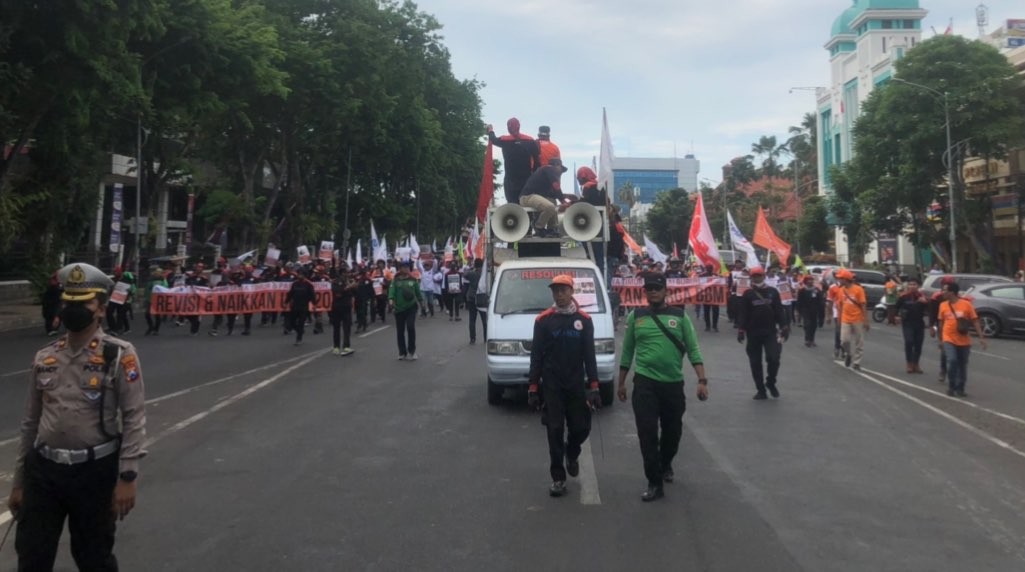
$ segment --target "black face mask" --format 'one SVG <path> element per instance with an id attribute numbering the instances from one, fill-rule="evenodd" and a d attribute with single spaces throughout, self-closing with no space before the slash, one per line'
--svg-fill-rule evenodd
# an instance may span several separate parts
<path id="1" fill-rule="evenodd" d="M 95 318 L 94 312 L 82 303 L 69 303 L 61 310 L 61 321 L 69 332 L 79 332 L 85 330 L 94 322 Z"/>

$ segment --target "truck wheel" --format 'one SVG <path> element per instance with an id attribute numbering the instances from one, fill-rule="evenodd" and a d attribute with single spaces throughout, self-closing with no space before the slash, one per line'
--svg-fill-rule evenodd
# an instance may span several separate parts
<path id="1" fill-rule="evenodd" d="M 601 401 L 603 407 L 609 407 L 613 406 L 615 393 L 614 388 L 614 382 L 600 384 L 599 389 Z"/>
<path id="2" fill-rule="evenodd" d="M 504 394 L 504 386 L 495 383 L 489 378 L 487 381 L 487 403 L 493 406 L 499 405 L 502 403 Z"/>

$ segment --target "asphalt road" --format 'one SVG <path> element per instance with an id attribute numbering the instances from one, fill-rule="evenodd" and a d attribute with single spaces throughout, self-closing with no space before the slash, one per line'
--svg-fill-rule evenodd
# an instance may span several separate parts
<path id="1" fill-rule="evenodd" d="M 358 353 L 346 358 L 329 355 L 329 336 L 311 336 L 297 348 L 275 328 L 257 329 L 252 337 L 189 338 L 184 328 L 166 327 L 160 338 L 131 337 L 139 349 L 148 397 L 149 456 L 143 463 L 138 507 L 120 527 L 116 550 L 124 570 L 438 570 L 810 570 L 1022 570 L 1025 561 L 1025 342 L 996 339 L 986 353 L 973 354 L 966 402 L 947 398 L 935 380 L 937 350 L 929 345 L 923 377 L 904 374 L 899 330 L 878 325 L 870 331 L 862 376 L 833 362 L 828 328 L 815 350 L 802 347 L 799 328 L 784 350 L 780 400 L 755 402 L 744 353 L 725 321 L 719 335 L 699 332 L 713 396 L 700 404 L 688 383 L 689 406 L 675 483 L 666 486 L 666 499 L 647 505 L 638 499 L 645 484 L 630 404 L 618 404 L 600 413 L 567 498 L 549 499 L 544 429 L 520 398 L 495 408 L 486 405 L 482 345 L 467 345 L 466 323 L 436 318 L 418 321 L 420 361 L 398 363 L 392 326 L 353 340 Z M 0 490 L 8 487 L 18 423 L 30 357 L 46 340 L 33 331 L 0 335 L 0 470 Z M 0 555 L 0 571 L 15 568 L 11 543 Z M 74 570 L 64 537 L 58 570 Z"/>

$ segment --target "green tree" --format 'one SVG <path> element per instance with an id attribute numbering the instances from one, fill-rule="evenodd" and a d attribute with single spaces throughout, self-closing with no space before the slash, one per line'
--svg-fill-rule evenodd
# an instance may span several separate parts
<path id="1" fill-rule="evenodd" d="M 762 159 L 760 171 L 761 176 L 770 177 L 776 177 L 781 175 L 780 158 L 787 150 L 786 144 L 779 144 L 775 136 L 761 136 L 758 142 L 752 144 L 751 152 L 757 157 Z"/>
<path id="2" fill-rule="evenodd" d="M 827 251 L 834 236 L 833 229 L 827 222 L 828 210 L 827 200 L 823 197 L 816 195 L 803 200 L 798 236 L 802 252 L 809 253 L 815 251 Z"/>
<path id="3" fill-rule="evenodd" d="M 897 80 L 870 95 L 854 128 L 856 176 L 850 180 L 865 211 L 865 222 L 872 230 L 893 233 L 922 229 L 924 213 L 934 199 L 946 204 L 946 167 L 943 159 L 947 150 L 943 93 L 949 106 L 951 139 L 954 143 L 954 207 L 961 215 L 956 221 L 958 234 L 967 237 L 984 265 L 993 258 L 985 238 L 991 231 L 991 218 L 985 208 L 969 208 L 964 193 L 962 176 L 964 160 L 969 156 L 1004 158 L 1008 149 L 1025 142 L 1025 108 L 1021 96 L 1021 79 L 1005 57 L 991 46 L 957 36 L 938 36 L 922 43 L 895 64 L 896 78 L 933 89 L 935 93 Z M 931 233 L 916 232 L 912 236 L 921 241 Z"/>
<path id="4" fill-rule="evenodd" d="M 647 215 L 645 224 L 648 237 L 659 245 L 663 245 L 670 251 L 674 242 L 681 251 L 685 249 L 688 241 L 688 234 L 694 209 L 694 205 L 690 193 L 681 187 L 657 193 L 655 201 Z"/>

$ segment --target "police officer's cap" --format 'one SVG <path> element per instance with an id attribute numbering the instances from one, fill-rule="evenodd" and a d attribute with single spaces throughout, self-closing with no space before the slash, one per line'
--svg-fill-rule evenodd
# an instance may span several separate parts
<path id="1" fill-rule="evenodd" d="M 666 279 L 663 274 L 655 272 L 648 272 L 643 274 L 644 286 L 645 289 L 655 289 L 660 290 L 666 288 Z"/>
<path id="2" fill-rule="evenodd" d="M 109 293 L 114 284 L 108 276 L 96 267 L 83 263 L 72 263 L 62 268 L 58 273 L 59 280 L 63 288 L 62 299 L 66 301 L 80 302 L 92 300 L 98 294 L 105 294 Z"/>

